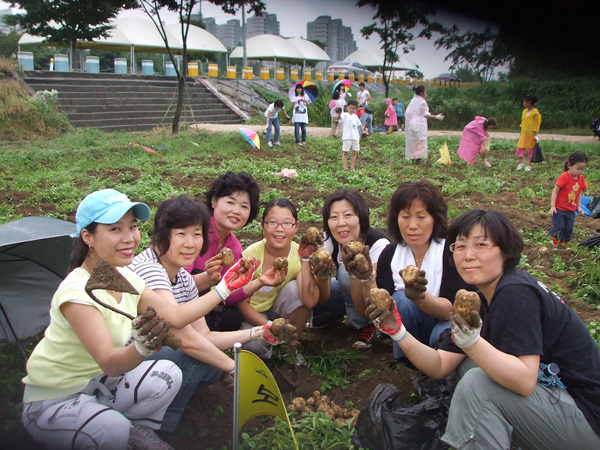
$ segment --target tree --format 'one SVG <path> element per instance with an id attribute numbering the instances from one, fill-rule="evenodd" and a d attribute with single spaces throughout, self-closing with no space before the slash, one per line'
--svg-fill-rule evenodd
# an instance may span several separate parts
<path id="1" fill-rule="evenodd" d="M 18 48 L 18 41 L 21 36 L 22 35 L 15 31 L 11 31 L 10 33 L 6 34 L 0 32 L 0 55 L 8 58 L 12 56 L 17 54 Z"/>
<path id="2" fill-rule="evenodd" d="M 319 47 L 323 50 L 325 50 L 327 46 L 327 44 L 326 43 L 322 41 L 317 39 L 312 39 L 314 40 L 308 40 L 313 43 Z"/>
<path id="3" fill-rule="evenodd" d="M 454 70 L 462 67 L 472 69 L 481 81 L 489 81 L 493 76 L 496 69 L 512 62 L 513 59 L 507 48 L 497 33 L 492 32 L 488 26 L 485 31 L 480 33 L 472 31 L 461 33 L 456 25 L 446 28 L 438 24 L 432 24 L 431 28 L 440 32 L 442 36 L 435 41 L 436 47 L 451 50 L 444 60 L 452 62 L 450 69 Z"/>
<path id="4" fill-rule="evenodd" d="M 397 51 L 400 47 L 404 55 L 415 49 L 411 42 L 418 37 L 430 37 L 427 26 L 429 22 L 428 16 L 436 12 L 427 4 L 420 4 L 416 2 L 400 1 L 391 2 L 380 0 L 358 0 L 357 7 L 371 6 L 377 11 L 373 17 L 374 23 L 361 29 L 361 33 L 368 39 L 375 33 L 379 38 L 384 55 L 382 70 L 387 97 L 389 90 L 389 81 L 386 71 L 391 71 L 392 65 L 400 60 Z M 417 36 L 411 31 L 422 25 L 424 29 Z"/>
<path id="5" fill-rule="evenodd" d="M 165 47 L 173 64 L 178 82 L 178 95 L 175 113 L 172 124 L 172 133 L 178 133 L 186 85 L 187 51 L 187 39 L 192 12 L 195 6 L 200 3 L 200 0 L 140 0 L 139 3 L 146 14 L 154 23 L 165 45 Z M 181 32 L 182 42 L 182 52 L 183 72 L 179 68 L 175 56 L 169 44 L 168 39 L 161 16 L 161 8 L 178 13 Z M 264 3 L 259 0 L 208 0 L 212 3 L 221 6 L 224 12 L 234 14 L 239 7 L 248 7 L 248 12 L 252 11 L 260 16 L 265 7 Z"/>
<path id="6" fill-rule="evenodd" d="M 109 19 L 115 18 L 121 9 L 130 9 L 135 7 L 137 2 L 133 0 L 100 0 L 96 1 L 88 0 L 73 1 L 69 0 L 21 0 L 11 2 L 11 6 L 18 6 L 26 11 L 24 14 L 16 14 L 6 20 L 14 25 L 18 24 L 32 35 L 46 37 L 48 42 L 70 46 L 73 55 L 72 60 L 73 69 L 77 69 L 76 46 L 77 41 L 89 41 L 101 37 L 106 37 L 112 27 L 108 23 Z"/>

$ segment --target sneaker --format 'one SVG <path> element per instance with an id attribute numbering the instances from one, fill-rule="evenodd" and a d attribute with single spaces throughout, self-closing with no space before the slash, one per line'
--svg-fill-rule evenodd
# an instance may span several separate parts
<path id="1" fill-rule="evenodd" d="M 268 141 L 270 142 L 267 142 L 267 146 L 270 147 L 274 146 L 273 145 L 272 142 Z"/>
<path id="2" fill-rule="evenodd" d="M 531 171 L 531 166 L 525 166 L 524 170 L 527 171 Z"/>
<path id="3" fill-rule="evenodd" d="M 275 141 L 277 142 L 274 142 L 275 147 L 276 146 L 280 146 L 280 142 L 279 141 Z"/>
<path id="4" fill-rule="evenodd" d="M 523 164 L 518 164 L 517 168 L 515 169 L 518 170 L 522 170 L 524 166 Z"/>
<path id="5" fill-rule="evenodd" d="M 175 450 L 170 445 L 160 439 L 156 433 L 151 429 L 145 426 L 135 423 L 134 423 L 130 433 L 129 441 L 128 443 L 133 450 Z"/>
<path id="6" fill-rule="evenodd" d="M 553 245 L 556 246 L 559 244 L 558 239 L 554 238 L 552 238 L 550 239 Z"/>
<path id="7" fill-rule="evenodd" d="M 373 323 L 369 323 L 361 328 L 359 331 L 359 336 L 356 342 L 351 346 L 357 350 L 366 350 L 372 348 L 372 341 L 374 337 L 377 330 Z"/>
<path id="8" fill-rule="evenodd" d="M 484 166 L 487 167 L 491 167 L 491 165 L 488 161 L 484 161 Z"/>

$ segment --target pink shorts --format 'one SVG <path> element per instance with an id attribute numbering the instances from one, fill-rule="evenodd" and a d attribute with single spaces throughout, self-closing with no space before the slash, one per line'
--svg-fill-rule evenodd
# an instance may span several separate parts
<path id="1" fill-rule="evenodd" d="M 517 147 L 516 154 L 517 157 L 523 157 L 526 151 L 528 151 L 528 159 L 531 159 L 533 154 L 533 148 L 525 149 L 526 148 Z"/>

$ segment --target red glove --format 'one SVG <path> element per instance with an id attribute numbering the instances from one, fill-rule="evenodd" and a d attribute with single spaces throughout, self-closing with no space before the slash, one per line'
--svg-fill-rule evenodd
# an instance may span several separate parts
<path id="1" fill-rule="evenodd" d="M 265 324 L 265 325 L 253 327 L 250 332 L 250 341 L 254 341 L 261 340 L 266 342 L 272 345 L 277 345 L 282 343 L 271 331 L 271 324 Z"/>
<path id="2" fill-rule="evenodd" d="M 260 260 L 253 258 L 248 259 L 244 258 L 241 258 L 227 271 L 220 282 L 214 288 L 226 305 L 226 298 L 231 294 L 231 292 L 242 287 L 251 281 L 255 271 L 260 264 Z M 248 267 L 244 269 L 244 261 L 248 261 Z"/>
<path id="3" fill-rule="evenodd" d="M 367 306 L 364 314 L 369 317 L 378 330 L 388 335 L 396 342 L 402 340 L 406 334 L 406 330 L 403 324 L 395 303 L 393 301 L 389 310 L 385 310 L 382 308 L 370 303 L 370 301 L 367 297 L 366 302 Z"/>

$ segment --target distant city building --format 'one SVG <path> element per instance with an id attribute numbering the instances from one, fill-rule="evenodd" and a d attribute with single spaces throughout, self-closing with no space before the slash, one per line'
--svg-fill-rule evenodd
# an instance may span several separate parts
<path id="1" fill-rule="evenodd" d="M 0 32 L 7 34 L 16 29 L 15 27 L 9 26 L 4 22 L 5 17 L 13 15 L 11 9 L 3 9 L 5 10 L 0 10 Z"/>
<path id="2" fill-rule="evenodd" d="M 237 46 L 241 41 L 241 27 L 239 19 L 233 19 L 224 24 L 220 25 L 216 25 L 216 36 L 226 48 L 231 49 Z"/>
<path id="3" fill-rule="evenodd" d="M 278 20 L 276 14 L 263 13 L 263 16 L 255 16 L 248 18 L 246 25 L 247 29 L 246 35 L 248 39 L 249 38 L 258 35 L 267 34 L 280 35 L 280 24 Z"/>
<path id="4" fill-rule="evenodd" d="M 326 44 L 325 52 L 329 55 L 333 62 L 342 60 L 350 54 L 358 49 L 352 33 L 352 29 L 348 26 L 344 26 L 341 19 L 332 19 L 331 16 L 319 16 L 312 22 L 307 22 L 307 40 L 318 40 Z"/>
<path id="5" fill-rule="evenodd" d="M 209 17 L 211 18 L 204 18 L 202 19 L 205 26 L 205 30 L 214 35 L 215 37 L 217 34 L 217 26 L 215 18 Z"/>

